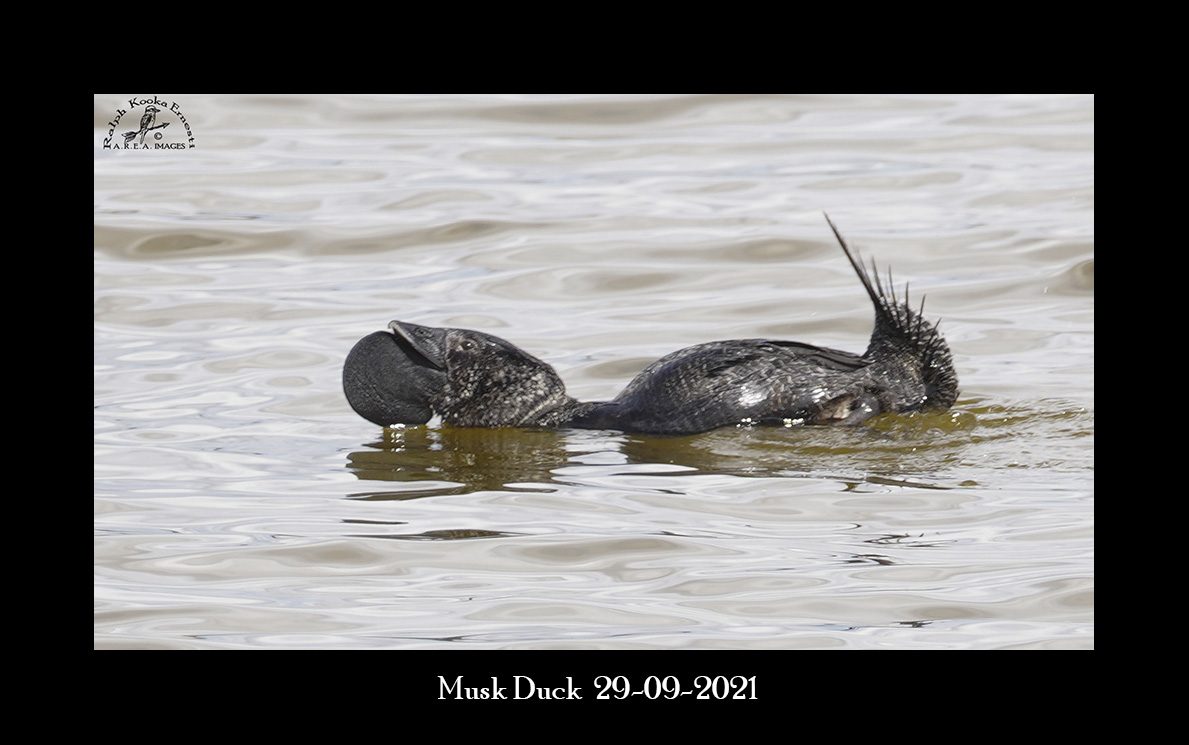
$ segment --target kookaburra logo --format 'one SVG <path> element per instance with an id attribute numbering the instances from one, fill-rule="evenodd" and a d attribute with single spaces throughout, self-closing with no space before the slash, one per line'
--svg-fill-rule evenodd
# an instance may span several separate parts
<path id="1" fill-rule="evenodd" d="M 128 99 L 128 109 L 118 108 L 112 120 L 107 123 L 106 135 L 102 142 L 103 149 L 131 150 L 177 150 L 195 147 L 195 138 L 190 123 L 182 111 L 179 102 L 165 100 L 154 96 Z M 135 115 L 140 112 L 138 128 L 117 133 L 122 118 L 129 113 Z"/>
<path id="2" fill-rule="evenodd" d="M 134 139 L 138 139 L 139 143 L 143 145 L 145 136 L 150 130 L 159 130 L 168 127 L 170 123 L 166 122 L 154 125 L 156 114 L 161 110 L 153 106 L 148 106 L 145 110 L 145 112 L 141 119 L 139 130 L 126 132 L 124 134 L 124 139 L 125 143 L 129 143 Z M 161 139 L 161 133 L 157 132 L 157 139 Z"/>

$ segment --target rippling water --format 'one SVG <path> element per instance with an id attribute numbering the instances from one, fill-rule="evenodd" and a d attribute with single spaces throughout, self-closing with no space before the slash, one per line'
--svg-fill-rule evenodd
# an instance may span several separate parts
<path id="1" fill-rule="evenodd" d="M 1093 646 L 1093 98 L 915 96 L 778 96 L 180 97 L 197 147 L 176 152 L 110 152 L 97 147 L 124 95 L 95 98 L 95 646 L 103 648 L 421 647 L 426 648 L 1027 648 Z M 826 209 L 853 243 L 924 293 L 953 350 L 964 392 L 950 413 L 881 418 L 861 428 L 728 429 L 682 438 L 591 431 L 453 430 L 433 426 L 382 432 L 353 414 L 340 389 L 341 361 L 356 339 L 394 319 L 492 331 L 554 365 L 578 399 L 610 398 L 653 358 L 703 340 L 768 336 L 863 351 L 873 321 L 869 303 L 820 216 Z"/>

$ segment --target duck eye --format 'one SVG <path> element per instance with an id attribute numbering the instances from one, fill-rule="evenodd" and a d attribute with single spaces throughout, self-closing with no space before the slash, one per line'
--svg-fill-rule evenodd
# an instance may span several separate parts
<path id="1" fill-rule="evenodd" d="M 464 340 L 460 342 L 460 347 L 464 350 L 469 350 L 473 349 L 476 345 L 472 340 Z"/>

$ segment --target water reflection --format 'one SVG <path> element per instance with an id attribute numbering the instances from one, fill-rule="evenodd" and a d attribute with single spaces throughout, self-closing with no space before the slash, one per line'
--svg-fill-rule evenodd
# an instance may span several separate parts
<path id="1" fill-rule="evenodd" d="M 630 464 L 664 464 L 685 466 L 697 472 L 759 477 L 786 476 L 833 476 L 845 481 L 856 479 L 899 483 L 905 476 L 931 474 L 941 471 L 970 440 L 962 431 L 948 436 L 910 436 L 901 431 L 883 432 L 870 428 L 832 428 L 810 427 L 799 428 L 758 427 L 747 429 L 722 429 L 699 435 L 667 438 L 641 435 L 627 436 L 622 450 Z"/>
<path id="2" fill-rule="evenodd" d="M 727 428 L 691 436 L 655 436 L 578 430 L 482 429 L 423 426 L 384 430 L 380 440 L 348 455 L 347 467 L 362 481 L 404 482 L 421 487 L 355 493 L 351 497 L 366 500 L 408 499 L 486 491 L 551 492 L 568 483 L 566 467 L 597 463 L 602 467 L 622 464 L 633 475 L 726 474 L 745 477 L 823 477 L 842 481 L 931 488 L 951 488 L 955 485 L 932 480 L 960 457 L 960 453 L 972 442 L 968 417 L 946 414 L 934 421 L 948 427 L 926 426 L 908 417 L 897 417 L 898 424 L 856 428 Z"/>
<path id="3" fill-rule="evenodd" d="M 408 490 L 368 492 L 350 495 L 355 498 L 372 500 L 405 499 L 495 490 L 537 492 L 552 492 L 551 488 L 512 486 L 516 484 L 548 484 L 554 480 L 550 471 L 568 463 L 571 453 L 567 451 L 565 433 L 554 430 L 442 428 L 419 426 L 397 430 L 384 429 L 381 441 L 367 444 L 368 449 L 349 453 L 348 466 L 360 480 L 398 482 L 425 482 L 425 488 Z"/>

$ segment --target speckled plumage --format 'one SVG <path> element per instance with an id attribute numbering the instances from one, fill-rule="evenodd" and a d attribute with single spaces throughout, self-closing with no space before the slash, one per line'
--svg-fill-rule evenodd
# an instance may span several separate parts
<path id="1" fill-rule="evenodd" d="M 531 426 L 549 427 L 565 425 L 579 412 L 588 408 L 566 394 L 564 383 L 551 366 L 498 337 L 480 332 L 462 329 L 444 329 L 441 342 L 447 379 L 446 385 L 430 398 L 430 404 L 447 424 L 466 427 Z M 393 323 L 401 329 L 398 333 L 415 334 L 413 325 Z"/>
<path id="2" fill-rule="evenodd" d="M 957 398 L 957 378 L 947 344 L 921 311 L 909 308 L 907 286 L 903 301 L 896 297 L 889 274 L 886 289 L 874 266 L 869 274 L 830 221 L 835 234 L 875 307 L 875 325 L 867 351 L 862 355 L 795 342 L 763 339 L 727 340 L 696 345 L 672 353 L 647 366 L 613 401 L 580 403 L 566 394 L 563 382 L 552 367 L 499 337 L 472 330 L 432 328 L 394 321 L 389 325 L 405 359 L 392 363 L 393 350 L 378 353 L 353 351 L 344 372 L 344 386 L 352 406 L 368 420 L 386 425 L 366 412 L 400 412 L 424 423 L 431 408 L 449 425 L 469 427 L 523 426 L 597 428 L 664 434 L 697 433 L 732 424 L 857 424 L 879 413 L 950 408 Z M 400 379 L 365 388 L 347 381 L 383 379 L 386 370 Z M 365 376 L 351 368 L 371 364 Z"/>

